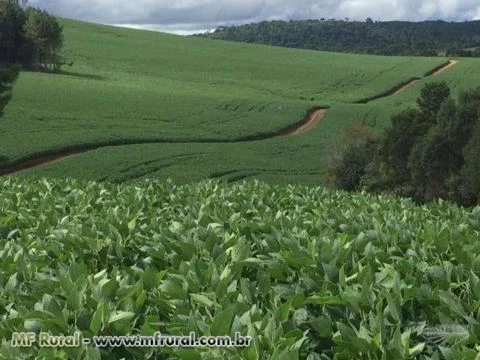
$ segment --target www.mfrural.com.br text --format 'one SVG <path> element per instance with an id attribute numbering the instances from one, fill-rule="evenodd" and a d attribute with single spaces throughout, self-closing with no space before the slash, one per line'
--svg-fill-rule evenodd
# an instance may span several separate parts
<path id="1" fill-rule="evenodd" d="M 199 336 L 192 331 L 188 336 L 180 336 L 164 335 L 157 331 L 153 336 L 142 336 L 138 335 L 126 336 L 94 336 L 91 338 L 82 337 L 81 333 L 77 332 L 70 336 L 54 336 L 45 332 L 36 333 L 30 332 L 15 332 L 12 334 L 11 345 L 14 347 L 29 347 L 34 346 L 54 348 L 87 346 L 92 345 L 99 348 L 132 347 L 145 347 L 208 348 L 220 348 L 249 347 L 253 339 L 249 336 L 243 336 L 238 332 L 234 334 L 234 337 L 228 336 Z"/>

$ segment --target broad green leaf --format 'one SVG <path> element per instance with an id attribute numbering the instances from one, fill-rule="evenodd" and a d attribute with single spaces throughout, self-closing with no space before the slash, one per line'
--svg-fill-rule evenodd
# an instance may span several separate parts
<path id="1" fill-rule="evenodd" d="M 210 330 L 211 335 L 223 336 L 228 335 L 232 332 L 230 332 L 236 309 L 235 305 L 225 310 L 220 312 L 214 317 Z"/>

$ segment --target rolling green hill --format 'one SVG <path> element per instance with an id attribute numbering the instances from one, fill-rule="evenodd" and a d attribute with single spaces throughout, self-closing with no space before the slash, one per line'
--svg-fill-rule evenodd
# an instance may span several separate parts
<path id="1" fill-rule="evenodd" d="M 400 95 L 363 104 L 353 104 L 358 100 L 382 93 L 411 78 L 422 78 L 424 74 L 447 61 L 442 58 L 385 57 L 328 53 L 224 42 L 102 26 L 67 20 L 63 20 L 68 57 L 75 62 L 72 68 L 66 67 L 62 74 L 46 74 L 22 72 L 15 86 L 12 99 L 0 121 L 0 156 L 6 157 L 10 164 L 47 154 L 56 154 L 80 148 L 97 149 L 27 170 L 25 174 L 65 176 L 122 181 L 144 177 L 169 177 L 186 183 L 206 176 L 231 180 L 252 176 L 274 182 L 318 183 L 322 180 L 329 157 L 332 139 L 350 124 L 362 123 L 378 128 L 386 126 L 391 113 L 412 104 L 420 88 L 420 83 Z M 327 116 L 312 131 L 298 136 L 280 136 L 282 131 L 302 122 L 310 109 L 328 106 Z M 465 60 L 447 75 L 453 85 L 473 84 L 480 76 L 476 60 Z"/>
<path id="2" fill-rule="evenodd" d="M 446 80 L 457 95 L 462 88 L 479 86 L 480 62 L 464 58 L 440 74 L 430 75 L 434 69 L 445 69 L 447 59 L 386 57 L 336 54 L 233 43 L 116 28 L 63 20 L 69 56 L 75 64 L 60 74 L 21 72 L 0 124 L 0 172 L 18 174 L 0 180 L 0 359 L 326 359 L 477 359 L 480 346 L 479 298 L 480 294 L 480 208 L 465 209 L 440 200 L 417 207 L 411 200 L 382 195 L 354 194 L 301 184 L 321 184 L 337 136 L 351 124 L 365 124 L 378 130 L 389 125 L 389 115 L 414 104 L 422 86 L 429 81 Z M 81 334 L 87 340 L 99 335 L 120 336 L 184 335 L 194 331 L 198 336 L 241 334 L 252 338 L 252 346 L 232 348 L 173 348 L 84 345 L 60 348 L 13 346 L 14 332 L 41 332 L 57 335 Z M 195 182 L 206 177 L 230 181 L 253 177 L 273 183 L 296 183 L 278 186 L 254 180 L 227 184 L 217 181 Z M 162 179 L 118 184 L 146 178 Z M 317 125 L 304 119 L 320 120 Z"/>

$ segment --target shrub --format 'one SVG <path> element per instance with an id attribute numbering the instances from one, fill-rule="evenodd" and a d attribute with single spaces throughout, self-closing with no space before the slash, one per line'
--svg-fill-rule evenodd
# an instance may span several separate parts
<path id="1" fill-rule="evenodd" d="M 360 125 L 348 127 L 340 137 L 334 147 L 333 163 L 328 178 L 330 183 L 337 188 L 349 191 L 358 189 L 366 172 L 367 167 L 371 160 L 376 148 L 377 142 L 377 138 L 370 128 Z"/>
<path id="2" fill-rule="evenodd" d="M 433 82 L 425 85 L 421 92 L 421 96 L 417 99 L 417 103 L 424 117 L 424 120 L 431 124 L 435 123 L 436 117 L 443 103 L 449 98 L 450 94 L 450 90 L 446 82 Z"/>

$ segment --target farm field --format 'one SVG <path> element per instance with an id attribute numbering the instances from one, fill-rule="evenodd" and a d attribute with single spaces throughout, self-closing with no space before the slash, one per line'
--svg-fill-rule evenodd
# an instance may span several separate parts
<path id="1" fill-rule="evenodd" d="M 209 181 L 183 186 L 170 182 L 150 181 L 119 185 L 75 180 L 2 178 L 0 184 L 0 357 L 4 359 L 100 359 L 143 358 L 170 359 L 420 359 L 476 359 L 480 343 L 480 324 L 478 318 L 480 279 L 479 208 L 467 210 L 442 202 L 416 207 L 411 201 L 387 197 L 328 191 L 320 187 L 292 186 L 274 186 L 255 181 L 225 184 Z M 152 335 L 156 331 L 171 335 L 184 335 L 194 331 L 199 335 L 231 335 L 237 332 L 253 338 L 253 345 L 249 348 L 204 350 L 200 349 L 104 348 L 84 347 L 53 349 L 36 347 L 17 349 L 8 342 L 14 331 L 40 331 L 56 335 L 80 332 L 85 339 L 98 335 Z"/>
<path id="2" fill-rule="evenodd" d="M 353 104 L 358 100 L 380 94 L 411 78 L 418 77 L 446 62 L 446 58 L 388 57 L 327 53 L 223 42 L 96 25 L 63 19 L 68 58 L 74 61 L 73 67 L 65 67 L 63 74 L 43 74 L 22 72 L 14 88 L 13 97 L 0 121 L 0 156 L 5 157 L 10 164 L 66 150 L 101 147 L 97 150 L 69 157 L 21 172 L 26 175 L 71 176 L 95 180 L 126 181 L 149 176 L 185 182 L 211 177 L 229 180 L 250 177 L 279 183 L 292 182 L 318 184 L 323 178 L 331 152 L 332 141 L 348 125 L 362 123 L 380 129 L 388 125 L 389 116 L 400 109 L 413 104 L 420 88 L 419 83 L 398 96 L 378 100 L 365 104 Z M 441 76 L 455 85 L 472 84 L 480 77 L 480 71 L 473 59 L 463 61 Z M 302 122 L 309 110 L 321 107 L 329 108 L 325 118 L 309 132 L 296 136 L 277 136 L 284 130 Z"/>

